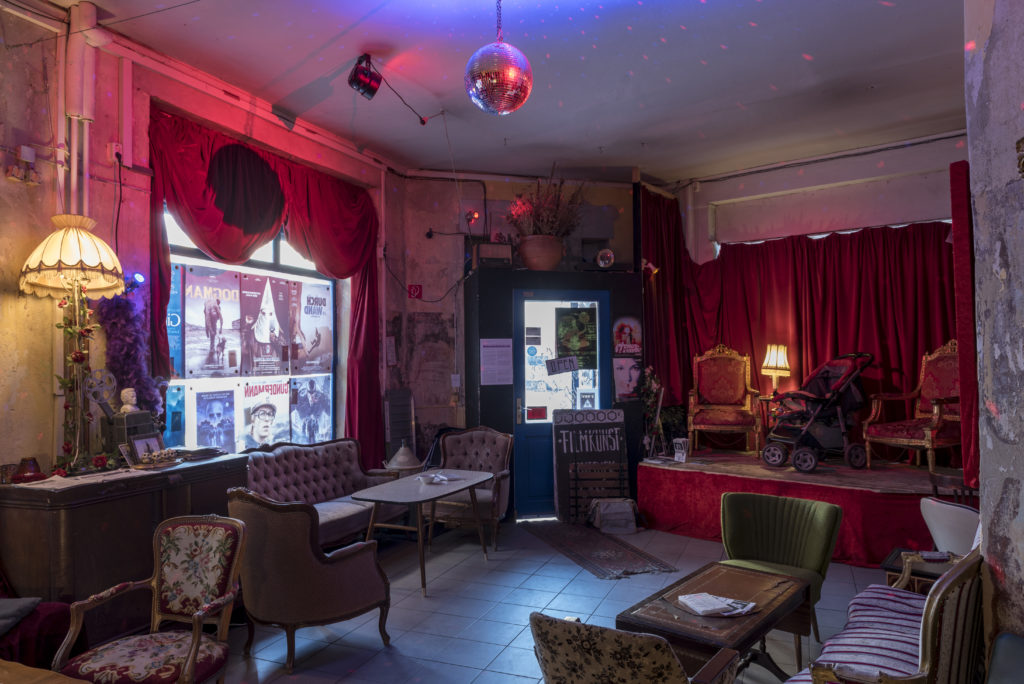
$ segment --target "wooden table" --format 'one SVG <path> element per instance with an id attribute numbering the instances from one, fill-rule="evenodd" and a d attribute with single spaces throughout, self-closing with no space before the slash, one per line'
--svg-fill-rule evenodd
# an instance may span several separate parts
<path id="1" fill-rule="evenodd" d="M 468 489 L 471 506 L 475 516 L 480 543 L 486 560 L 487 552 L 474 488 L 494 478 L 491 472 L 444 469 L 428 471 L 421 476 L 400 478 L 353 493 L 350 497 L 355 500 L 373 502 L 374 506 L 367 532 L 367 542 L 372 538 L 375 528 L 383 528 L 416 531 L 421 581 L 422 594 L 426 597 L 426 583 L 423 538 L 423 521 L 422 504 L 447 498 L 456 493 Z M 384 503 L 409 505 L 416 526 L 393 523 L 380 523 L 376 521 L 379 507 Z M 448 478 L 446 482 L 430 483 L 423 479 L 434 474 L 442 474 Z"/>
<path id="2" fill-rule="evenodd" d="M 616 616 L 616 628 L 631 631 L 659 634 L 683 651 L 706 659 L 722 648 L 734 649 L 743 657 L 739 670 L 753 662 L 763 666 L 781 680 L 789 679 L 764 649 L 762 641 L 768 632 L 799 607 L 807 598 L 808 584 L 798 578 L 761 572 L 715 563 L 710 563 L 679 581 L 642 600 Z M 694 615 L 684 610 L 676 600 L 680 594 L 702 593 L 755 602 L 759 608 L 754 612 L 740 617 L 714 617 Z"/>

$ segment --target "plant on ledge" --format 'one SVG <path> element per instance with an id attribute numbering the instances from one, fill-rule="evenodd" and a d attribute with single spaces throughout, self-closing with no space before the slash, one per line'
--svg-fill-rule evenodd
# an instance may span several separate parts
<path id="1" fill-rule="evenodd" d="M 554 165 L 551 174 L 545 181 L 538 179 L 534 188 L 526 194 L 518 194 L 511 203 L 505 220 L 518 231 L 520 236 L 545 235 L 561 238 L 570 236 L 580 224 L 584 185 L 578 185 L 571 192 L 565 193 L 565 179 L 554 180 Z"/>

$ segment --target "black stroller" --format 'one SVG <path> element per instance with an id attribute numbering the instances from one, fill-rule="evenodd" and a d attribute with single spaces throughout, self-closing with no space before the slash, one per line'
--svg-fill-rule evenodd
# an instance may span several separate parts
<path id="1" fill-rule="evenodd" d="M 843 355 L 822 364 L 807 377 L 799 390 L 774 394 L 772 400 L 780 403 L 776 410 L 776 422 L 766 437 L 767 442 L 761 454 L 765 463 L 777 467 L 785 466 L 792 450 L 793 465 L 799 472 L 811 472 L 817 467 L 820 457 L 842 454 L 847 465 L 858 470 L 866 465 L 866 450 L 863 444 L 849 442 L 847 432 L 854 423 L 856 412 L 864 406 L 865 398 L 859 376 L 873 361 L 872 354 L 859 352 Z"/>

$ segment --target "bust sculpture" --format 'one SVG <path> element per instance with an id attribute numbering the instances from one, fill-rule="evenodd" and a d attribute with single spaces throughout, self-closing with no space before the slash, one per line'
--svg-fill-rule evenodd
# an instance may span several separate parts
<path id="1" fill-rule="evenodd" d="M 122 404 L 120 408 L 120 413 L 128 413 L 138 411 L 139 409 L 137 405 L 137 395 L 135 389 L 130 387 L 122 389 L 120 396 Z"/>

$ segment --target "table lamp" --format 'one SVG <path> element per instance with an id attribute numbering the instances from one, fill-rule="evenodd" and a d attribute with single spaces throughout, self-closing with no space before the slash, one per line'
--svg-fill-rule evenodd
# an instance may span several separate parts
<path id="1" fill-rule="evenodd" d="M 778 377 L 788 377 L 790 374 L 790 368 L 787 356 L 787 349 L 785 345 L 777 344 L 769 344 L 767 350 L 761 370 L 761 373 L 768 376 L 771 380 L 771 393 L 774 393 Z"/>
<path id="2" fill-rule="evenodd" d="M 70 465 L 77 463 L 85 441 L 87 401 L 84 395 L 84 372 L 88 351 L 89 334 L 74 334 L 88 323 L 82 320 L 83 313 L 88 317 L 85 298 L 112 297 L 124 291 L 123 271 L 117 255 L 104 241 L 91 233 L 96 221 L 85 216 L 73 214 L 61 214 L 50 218 L 56 229 L 29 256 L 20 273 L 19 288 L 26 293 L 58 299 L 61 307 L 71 306 L 71 314 L 62 326 L 72 350 L 65 355 L 65 380 L 66 402 L 74 413 L 71 439 L 65 434 L 65 442 L 71 444 Z"/>

